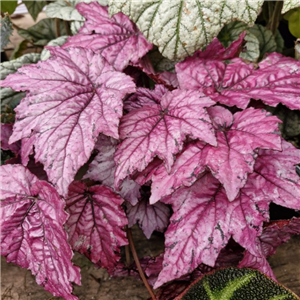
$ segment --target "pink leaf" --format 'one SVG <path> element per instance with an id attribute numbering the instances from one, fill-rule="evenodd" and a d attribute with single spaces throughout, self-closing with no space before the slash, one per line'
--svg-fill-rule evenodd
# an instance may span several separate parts
<path id="1" fill-rule="evenodd" d="M 118 70 L 122 70 L 131 62 L 135 63 L 149 51 L 152 49 L 152 44 L 148 42 L 135 25 L 127 16 L 122 13 L 115 14 L 111 17 L 109 16 L 107 7 L 102 6 L 96 2 L 90 3 L 81 3 L 76 6 L 76 8 L 86 19 L 85 24 L 75 36 L 69 37 L 68 41 L 62 46 L 65 48 L 70 47 L 84 47 L 100 53 L 106 58 L 108 62 Z"/>
<path id="2" fill-rule="evenodd" d="M 150 203 L 154 203 L 163 197 L 170 194 L 182 186 L 189 186 L 196 181 L 200 173 L 204 171 L 207 165 L 212 171 L 214 176 L 223 184 L 228 196 L 229 200 L 233 200 L 237 195 L 239 191 L 245 184 L 247 180 L 247 174 L 253 172 L 256 154 L 256 148 L 266 148 L 281 149 L 281 140 L 279 135 L 274 134 L 279 120 L 275 117 L 268 116 L 260 110 L 248 109 L 233 115 L 223 107 L 215 106 L 217 107 L 207 108 L 217 132 L 218 147 L 214 147 L 210 145 L 199 142 L 187 146 L 177 158 L 170 171 L 168 173 L 162 165 L 154 171 L 151 175 L 152 182 Z M 261 126 L 257 126 L 259 122 Z"/>
<path id="3" fill-rule="evenodd" d="M 156 257 L 149 257 L 149 256 L 139 259 L 140 264 L 147 278 L 148 283 L 152 286 L 157 279 L 157 277 L 162 268 L 162 264 L 163 258 L 162 254 Z M 139 274 L 138 269 L 134 261 L 130 266 L 125 266 L 123 262 L 118 262 L 117 266 L 115 268 L 110 274 L 112 276 L 118 277 L 133 276 L 138 280 L 142 279 L 141 278 Z"/>
<path id="4" fill-rule="evenodd" d="M 178 79 L 176 74 L 168 71 L 161 72 L 157 72 L 155 71 L 150 59 L 148 56 L 145 56 L 139 60 L 134 66 L 140 69 L 141 70 L 151 78 L 157 84 L 159 84 L 163 85 L 170 90 L 174 90 L 174 89 L 179 87 Z"/>
<path id="5" fill-rule="evenodd" d="M 160 272 L 162 268 L 163 259 L 163 255 L 161 253 L 160 255 L 156 257 L 144 258 L 144 260 L 141 260 L 141 264 L 144 271 L 147 277 L 148 282 L 153 286 L 155 281 L 157 280 L 158 275 Z"/>
<path id="6" fill-rule="evenodd" d="M 300 218 L 293 218 L 289 220 L 284 220 L 274 221 L 268 224 L 263 230 L 262 234 L 259 238 L 262 244 L 264 255 L 268 257 L 276 253 L 276 248 L 283 243 L 287 242 L 291 237 L 291 236 L 296 234 L 300 234 Z"/>
<path id="7" fill-rule="evenodd" d="M 116 71 L 99 54 L 95 54 L 90 50 L 85 50 L 81 48 L 72 48 L 65 50 L 55 47 L 50 48 L 52 58 L 34 65 L 26 66 L 19 69 L 17 73 L 10 75 L 2 82 L 2 86 L 8 86 L 16 90 L 28 90 L 29 92 L 16 109 L 17 119 L 10 142 L 21 139 L 30 138 L 29 146 L 35 145 L 35 159 L 44 164 L 49 180 L 54 183 L 61 194 L 67 194 L 69 184 L 80 167 L 88 160 L 93 149 L 97 138 L 100 132 L 118 139 L 118 130 L 119 120 L 122 115 L 122 99 L 126 93 L 134 92 L 135 88 L 130 77 Z"/>
<path id="8" fill-rule="evenodd" d="M 16 154 L 19 154 L 20 150 L 21 147 L 20 142 L 18 142 L 11 144 L 8 142 L 11 135 L 12 134 L 13 124 L 7 124 L 1 123 L 1 140 L 0 138 L 1 144 L 1 149 L 5 150 L 9 150 Z"/>
<path id="9" fill-rule="evenodd" d="M 67 200 L 67 211 L 70 215 L 66 225 L 66 229 L 69 235 L 69 241 L 73 249 L 87 256 L 92 262 L 110 270 L 114 268 L 120 258 L 120 246 L 128 244 L 123 228 L 127 223 L 127 219 L 125 214 L 121 207 L 123 200 L 120 196 L 116 194 L 109 188 L 104 186 L 96 185 L 89 188 L 83 183 L 79 182 L 75 182 L 70 185 L 69 194 Z"/>
<path id="10" fill-rule="evenodd" d="M 249 252 L 250 251 L 245 251 L 243 259 L 239 263 L 238 267 L 242 268 L 245 267 L 250 268 L 257 269 L 264 273 L 275 280 L 276 280 L 274 273 L 266 258 L 263 254 L 259 255 L 254 255 Z M 262 252 L 260 244 L 256 244 L 257 249 L 259 249 L 261 253 Z"/>
<path id="11" fill-rule="evenodd" d="M 113 185 L 114 180 L 114 176 L 115 164 L 113 158 L 116 150 L 116 146 L 119 142 L 117 140 L 107 136 L 100 134 L 97 141 L 95 145 L 95 149 L 98 153 L 90 164 L 87 172 L 83 178 L 101 182 L 103 184 L 110 187 Z"/>
<path id="12" fill-rule="evenodd" d="M 203 155 L 203 148 L 207 145 L 202 142 L 198 141 L 195 143 L 189 143 L 185 149 L 177 156 L 176 160 L 171 169 L 169 174 L 166 169 L 162 164 L 152 172 L 151 177 L 152 181 L 151 190 L 150 203 L 154 204 L 165 196 L 172 194 L 176 190 L 182 186 L 189 186 L 193 184 L 197 179 L 199 174 L 205 170 L 205 165 Z"/>
<path id="13" fill-rule="evenodd" d="M 101 134 L 100 133 L 97 143 L 96 142 L 95 149 L 99 152 L 94 159 L 90 164 L 87 172 L 83 178 L 86 179 L 90 179 L 95 181 L 99 181 L 103 184 L 114 189 L 114 176 L 115 168 L 114 155 L 116 150 L 117 140 L 114 139 Z M 119 190 L 114 192 L 119 193 L 122 198 L 128 201 L 133 205 L 137 204 L 140 197 L 140 193 L 139 191 L 141 186 L 133 180 L 126 178 L 122 183 Z"/>
<path id="14" fill-rule="evenodd" d="M 274 254 L 275 254 L 277 247 L 289 240 L 293 234 L 300 234 L 300 218 L 294 218 L 290 220 L 276 221 L 267 225 L 264 229 L 260 237 L 257 238 L 256 242 L 256 246 L 259 250 L 257 255 L 252 255 L 249 251 L 245 251 L 244 259 L 240 262 L 239 267 L 249 267 L 260 270 L 265 273 L 272 278 L 276 279 L 274 274 L 266 258 Z"/>
<path id="15" fill-rule="evenodd" d="M 164 94 L 168 92 L 168 89 L 163 85 L 156 84 L 154 90 L 150 90 L 146 88 L 137 88 L 136 93 L 124 101 L 124 109 L 128 111 L 131 111 L 138 108 L 142 108 L 143 106 L 147 106 L 160 103 L 162 98 Z"/>
<path id="16" fill-rule="evenodd" d="M 260 185 L 259 190 L 263 193 L 263 197 L 279 205 L 300 210 L 300 178 L 296 172 L 295 165 L 300 163 L 300 150 L 295 148 L 292 144 L 282 140 L 282 146 L 283 150 L 282 152 L 270 150 L 260 150 L 255 166 L 255 173 L 250 176 L 249 178 L 254 186 Z"/>
<path id="17" fill-rule="evenodd" d="M 67 215 L 63 209 L 65 204 L 54 188 L 45 181 L 41 181 L 24 167 L 20 165 L 6 165 L 1 167 L 1 191 L 2 195 L 1 208 L 1 251 L 2 255 L 6 256 L 7 261 L 15 263 L 24 268 L 29 268 L 36 277 L 37 283 L 56 296 L 60 296 L 66 299 L 79 299 L 72 295 L 72 281 L 80 285 L 80 275 L 78 267 L 73 266 L 71 259 L 73 254 L 67 240 L 67 235 L 63 228 Z"/>
<path id="18" fill-rule="evenodd" d="M 214 38 L 210 44 L 206 47 L 205 51 L 202 52 L 201 50 L 196 51 L 193 56 L 186 59 L 186 61 L 191 61 L 199 59 L 216 60 L 226 60 L 231 59 L 235 57 L 238 57 L 242 49 L 244 42 L 244 38 L 246 34 L 246 32 L 244 32 L 240 34 L 239 39 L 231 43 L 228 48 L 225 48 L 217 38 Z"/>
<path id="19" fill-rule="evenodd" d="M 221 249 L 225 247 L 228 241 L 231 236 L 240 244 L 252 252 L 256 251 L 252 247 L 261 229 L 265 217 L 261 214 L 261 210 L 266 209 L 266 203 L 257 203 L 245 194 L 238 197 L 233 201 L 229 203 L 222 185 L 210 174 L 205 174 L 190 187 L 181 188 L 171 195 L 162 200 L 166 203 L 171 204 L 174 212 L 170 220 L 170 224 L 165 234 L 166 241 L 163 268 L 154 287 L 156 288 L 168 281 L 178 278 L 184 274 L 189 273 L 202 263 L 213 267 L 219 254 Z"/>
<path id="20" fill-rule="evenodd" d="M 223 184 L 230 201 L 234 199 L 239 192 L 240 188 L 244 186 L 247 180 L 247 174 L 253 171 L 257 148 L 281 150 L 281 137 L 274 132 L 278 129 L 279 118 L 268 115 L 266 112 L 250 108 L 232 115 L 229 111 L 222 107 L 217 106 L 207 109 L 210 115 L 217 133 L 218 147 L 213 147 L 209 145 L 203 149 L 204 153 L 202 154 L 206 159 L 205 164 L 209 166 L 214 176 Z"/>
<path id="21" fill-rule="evenodd" d="M 165 230 L 168 225 L 171 212 L 169 207 L 163 203 L 155 203 L 154 205 L 150 205 L 147 199 L 143 198 L 134 207 L 128 203 L 126 213 L 127 211 L 128 223 L 129 227 L 131 227 L 135 224 L 138 223 L 140 227 L 143 231 L 146 236 L 149 240 L 154 230 L 161 232 Z"/>
<path id="22" fill-rule="evenodd" d="M 261 62 L 256 69 L 254 65 L 245 63 L 240 58 L 236 58 L 227 64 L 218 60 L 212 60 L 207 57 L 203 58 L 188 58 L 184 61 L 176 64 L 176 70 L 180 88 L 200 91 L 211 97 L 215 101 L 230 106 L 236 106 L 240 108 L 246 108 L 251 98 L 260 99 L 266 104 L 272 106 L 276 106 L 279 102 L 293 109 L 300 109 L 300 62 L 291 58 L 283 56 L 277 53 L 273 53 Z"/>
<path id="23" fill-rule="evenodd" d="M 209 117 L 204 107 L 210 106 L 213 102 L 208 98 L 196 92 L 190 91 L 175 90 L 172 92 L 168 92 L 163 96 L 159 105 L 154 104 L 150 106 L 145 106 L 139 109 L 132 111 L 123 117 L 120 127 L 120 137 L 125 140 L 120 145 L 116 153 L 115 159 L 117 166 L 115 175 L 116 177 L 115 183 L 117 187 L 121 180 L 135 171 L 141 171 L 157 156 L 163 160 L 169 172 L 174 160 L 174 155 L 182 149 L 183 143 L 187 135 L 194 139 L 201 139 L 215 146 L 216 144 L 214 133 Z"/>
<path id="24" fill-rule="evenodd" d="M 132 175 L 132 177 L 138 184 L 143 185 L 149 185 L 149 183 L 152 179 L 153 176 L 157 169 L 161 167 L 165 169 L 162 162 L 159 158 L 156 157 L 142 172 L 137 172 Z"/>

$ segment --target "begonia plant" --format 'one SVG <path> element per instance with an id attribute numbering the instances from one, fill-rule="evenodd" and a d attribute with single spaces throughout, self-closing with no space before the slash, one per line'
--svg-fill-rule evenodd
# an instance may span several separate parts
<path id="1" fill-rule="evenodd" d="M 300 161 L 300 149 L 282 137 L 279 129 L 280 119 L 270 111 L 279 104 L 295 111 L 300 110 L 300 61 L 276 52 L 282 40 L 273 22 L 269 28 L 254 24 L 264 1 L 211 1 L 207 0 L 145 1 L 59 1 L 49 3 L 45 10 L 50 18 L 62 19 L 67 28 L 39 54 L 28 54 L 1 64 L 2 109 L 14 118 L 2 118 L 1 131 L 2 150 L 10 153 L 10 158 L 1 167 L 1 252 L 8 260 L 32 271 L 38 284 L 54 295 L 69 299 L 78 299 L 72 292 L 72 283 L 80 284 L 80 269 L 72 263 L 73 250 L 83 254 L 98 267 L 106 268 L 111 275 L 121 274 L 123 270 L 137 267 L 153 299 L 174 299 L 182 290 L 167 297 L 163 287 L 182 281 L 190 282 L 207 271 L 226 266 L 251 267 L 275 278 L 266 258 L 293 234 L 300 234 L 300 220 L 295 218 L 282 225 L 270 223 L 269 206 L 273 203 L 296 211 L 300 209 L 300 178 L 296 168 Z M 165 251 L 158 257 L 137 260 L 130 229 L 137 222 L 148 239 L 154 231 L 163 232 L 165 240 Z M 298 9 L 297 3 L 285 0 L 274 6 L 272 22 L 278 21 L 278 13 Z M 136 264 L 130 267 L 121 261 L 121 249 L 130 244 Z M 272 37 L 273 50 L 270 54 L 256 35 L 257 31 Z M 27 6 L 34 16 L 44 7 Z M 229 255 L 231 242 L 240 247 Z M 29 41 L 34 29 L 22 33 Z M 156 296 L 149 284 L 160 291 Z M 41 46 L 38 40 L 32 39 L 33 44 Z M 247 51 L 257 49 L 255 55 Z"/>

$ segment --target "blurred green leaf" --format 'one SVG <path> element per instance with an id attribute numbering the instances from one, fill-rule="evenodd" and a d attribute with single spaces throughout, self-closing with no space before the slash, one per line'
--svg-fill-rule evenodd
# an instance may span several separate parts
<path id="1" fill-rule="evenodd" d="M 1 88 L 1 121 L 5 123 L 10 122 L 14 116 L 13 110 L 19 103 L 26 93 L 24 92 L 17 92 L 9 88 Z M 0 71 L 1 75 L 0 79 L 3 80 L 10 74 L 14 73 L 21 67 L 25 65 L 36 63 L 40 60 L 40 54 L 34 53 L 28 53 L 17 59 L 4 62 L 0 64 Z"/>
<path id="2" fill-rule="evenodd" d="M 64 44 L 67 40 L 68 36 L 61 36 L 55 39 L 50 41 L 47 45 L 48 46 L 60 46 Z M 50 56 L 50 51 L 44 48 L 42 52 L 41 53 L 41 60 L 47 60 Z"/>
<path id="3" fill-rule="evenodd" d="M 38 15 L 47 4 L 46 1 L 31 1 L 23 0 L 24 5 L 25 4 L 28 11 L 34 20 L 36 20 Z"/>
<path id="4" fill-rule="evenodd" d="M 45 46 L 50 41 L 57 38 L 59 36 L 66 35 L 66 30 L 63 21 L 58 19 L 53 19 L 47 18 L 49 19 L 43 19 L 33 26 L 27 29 L 19 29 L 18 32 L 20 36 L 31 42 L 35 45 L 41 46 Z"/>
<path id="5" fill-rule="evenodd" d="M 2 52 L 4 47 L 8 44 L 10 40 L 9 39 L 13 31 L 13 29 L 11 21 L 8 15 L 4 15 L 6 16 L 3 19 L 1 16 L 1 52 Z"/>
<path id="6" fill-rule="evenodd" d="M 6 151 L 1 149 L 1 160 L 0 164 L 3 165 L 4 165 L 6 161 L 16 156 L 10 151 Z"/>
<path id="7" fill-rule="evenodd" d="M 289 12 L 284 15 L 284 19 L 288 20 L 288 24 L 289 30 L 294 37 L 300 38 L 300 7 L 295 9 L 289 11 Z"/>
<path id="8" fill-rule="evenodd" d="M 26 40 L 24 40 L 20 42 L 14 49 L 11 55 L 10 60 L 14 60 L 22 56 L 23 55 L 23 51 L 25 51 L 28 47 L 28 41 Z"/>
<path id="9" fill-rule="evenodd" d="M 248 29 L 250 33 L 252 33 L 258 39 L 259 43 L 259 48 L 260 52 L 259 61 L 263 58 L 266 53 L 270 53 L 275 52 L 277 48 L 277 44 L 276 43 L 275 38 L 272 32 L 264 27 L 264 26 L 257 24 L 254 25 L 254 26 Z"/>
<path id="10" fill-rule="evenodd" d="M 231 43 L 238 39 L 240 34 L 244 31 L 245 31 L 246 29 L 247 33 L 244 39 L 247 42 L 245 46 L 246 46 L 246 51 L 240 53 L 240 57 L 247 60 L 255 62 L 257 61 L 260 55 L 259 44 L 259 42 L 255 35 L 252 34 L 248 29 L 248 28 L 247 24 L 237 21 L 235 21 L 230 23 L 223 27 L 223 28 L 219 34 L 218 37 L 223 46 L 227 48 Z"/>
<path id="11" fill-rule="evenodd" d="M 17 6 L 18 2 L 19 1 L 13 1 L 9 0 L 9 1 L 2 0 L 1 3 L 1 11 L 2 13 L 6 13 L 6 12 L 10 14 L 14 14 L 13 13 L 15 10 Z"/>
<path id="12" fill-rule="evenodd" d="M 278 29 L 277 29 L 274 38 L 275 36 L 275 41 L 277 45 L 276 52 L 281 53 L 282 53 L 282 52 L 284 48 L 284 40 L 281 35 Z"/>

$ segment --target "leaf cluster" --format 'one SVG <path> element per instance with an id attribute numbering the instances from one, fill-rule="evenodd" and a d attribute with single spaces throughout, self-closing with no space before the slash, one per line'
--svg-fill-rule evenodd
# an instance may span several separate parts
<path id="1" fill-rule="evenodd" d="M 168 1 L 66 1 L 58 0 L 46 6 L 48 18 L 25 30 L 18 31 L 26 40 L 43 49 L 41 54 L 31 53 L 1 64 L 2 113 L 1 134 L 2 150 L 10 156 L 1 167 L 1 250 L 6 259 L 32 271 L 38 283 L 54 295 L 70 299 L 78 299 L 72 293 L 72 282 L 80 284 L 79 268 L 71 262 L 74 250 L 88 257 L 97 267 L 104 267 L 113 275 L 138 271 L 155 289 L 161 288 L 156 297 L 147 282 L 146 284 L 153 299 L 174 299 L 188 283 L 210 270 L 226 266 L 249 267 L 260 270 L 269 276 L 275 278 L 267 259 L 279 245 L 300 232 L 299 218 L 290 219 L 284 223 L 270 223 L 269 205 L 273 203 L 296 211 L 300 209 L 300 177 L 295 170 L 300 161 L 300 149 L 281 137 L 279 126 L 282 121 L 273 113 L 282 106 L 296 115 L 300 107 L 300 61 L 282 54 L 284 42 L 278 30 L 278 6 L 269 6 L 269 12 L 273 17 L 266 27 L 261 24 L 252 26 L 263 3 L 259 0 L 254 4 L 246 0 L 231 6 L 224 0 L 211 6 L 211 1 L 175 1 L 170 8 Z M 154 231 L 163 232 L 165 240 L 165 251 L 159 257 L 137 260 L 129 228 L 137 223 L 149 239 Z M 241 280 L 246 284 L 259 274 L 241 270 L 243 276 L 213 289 L 205 279 L 201 286 L 211 299 L 216 299 L 226 290 L 230 299 L 234 292 L 231 288 Z M 47 3 L 43 1 L 24 1 L 34 19 Z M 130 244 L 136 265 L 121 262 L 121 248 Z M 293 2 L 285 0 L 282 13 L 298 8 Z M 180 296 L 188 300 L 188 293 Z M 14 10 L 3 6 L 10 13 Z"/>

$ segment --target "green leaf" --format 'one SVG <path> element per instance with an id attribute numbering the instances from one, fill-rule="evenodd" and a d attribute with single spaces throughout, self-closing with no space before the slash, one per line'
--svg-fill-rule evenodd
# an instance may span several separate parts
<path id="1" fill-rule="evenodd" d="M 4 47 L 8 44 L 10 40 L 9 39 L 13 31 L 13 29 L 11 21 L 8 15 L 4 15 L 6 16 L 3 18 L 1 17 L 1 52 L 2 52 Z"/>
<path id="2" fill-rule="evenodd" d="M 278 29 L 277 29 L 274 38 L 275 36 L 275 41 L 277 46 L 276 51 L 276 52 L 281 53 L 282 53 L 282 52 L 284 48 L 284 40 L 281 35 Z"/>
<path id="3" fill-rule="evenodd" d="M 64 35 L 66 36 L 62 36 L 55 39 L 51 41 L 46 45 L 48 46 L 59 46 L 63 45 L 66 41 L 68 37 L 68 36 Z M 50 51 L 46 49 L 42 49 L 44 50 L 41 53 L 41 60 L 47 60 L 50 56 Z"/>
<path id="4" fill-rule="evenodd" d="M 40 54 L 36 53 L 28 53 L 17 59 L 1 63 L 0 66 L 0 71 L 1 75 L 0 79 L 3 80 L 10 74 L 12 74 L 16 72 L 21 66 L 29 64 L 37 63 L 40 59 Z"/>
<path id="5" fill-rule="evenodd" d="M 76 10 L 75 5 L 79 2 L 78 0 L 68 1 L 59 0 L 59 1 L 49 4 L 46 9 L 46 13 L 48 17 L 53 18 L 57 18 L 62 19 L 68 21 L 85 21 L 84 17 L 80 15 L 80 13 Z"/>
<path id="6" fill-rule="evenodd" d="M 11 112 L 20 102 L 21 100 L 26 94 L 25 92 L 17 92 L 9 88 L 1 88 L 1 112 L 3 113 L 9 108 Z"/>
<path id="7" fill-rule="evenodd" d="M 8 111 L 1 111 L 1 113 L 0 117 L 1 123 L 14 123 L 15 119 L 15 114 Z"/>
<path id="8" fill-rule="evenodd" d="M 290 10 L 286 15 L 285 13 L 284 19 L 288 20 L 288 24 L 289 30 L 294 37 L 300 38 L 300 7 L 292 10 Z"/>
<path id="9" fill-rule="evenodd" d="M 46 13 L 48 17 L 53 18 L 57 18 L 62 19 L 68 21 L 84 21 L 85 19 L 84 17 L 80 15 L 80 14 L 75 7 L 78 3 L 82 2 L 89 3 L 96 0 L 71 0 L 67 1 L 63 0 L 59 0 L 55 2 L 48 5 L 46 9 Z M 104 6 L 107 5 L 107 0 L 98 0 L 97 2 Z"/>
<path id="10" fill-rule="evenodd" d="M 117 1 L 113 0 L 109 0 L 109 10 L 111 15 L 121 11 L 130 17 L 137 25 L 141 31 L 150 42 L 157 45 L 162 55 L 172 60 L 181 59 L 193 54 L 196 50 L 200 49 L 209 44 L 214 37 L 216 37 L 224 25 L 234 20 L 239 20 L 252 25 L 256 19 L 259 10 L 263 2 L 262 0 L 252 1 L 248 0 L 232 1 L 221 0 L 217 1 L 207 0 L 175 0 L 171 1 L 161 0 L 155 0 L 151 1 L 147 0 L 142 1 L 130 0 L 123 0 Z"/>
<path id="11" fill-rule="evenodd" d="M 174 72 L 175 70 L 175 64 L 177 63 L 176 61 L 172 61 L 162 56 L 163 55 L 159 52 L 157 47 L 154 47 L 154 49 L 149 51 L 148 54 L 147 54 L 156 72 L 162 72 L 167 71 Z"/>
<path id="12" fill-rule="evenodd" d="M 62 35 L 66 35 L 66 30 L 63 21 L 59 20 L 56 21 L 56 20 L 48 18 L 49 19 L 43 19 L 33 26 L 27 29 L 22 29 L 18 30 L 19 35 L 31 42 L 35 45 L 44 46 L 50 41 L 57 38 L 57 34 Z M 56 27 L 57 23 L 55 22 L 58 22 L 58 27 L 58 31 Z"/>
<path id="13" fill-rule="evenodd" d="M 297 39 L 296 43 L 295 44 L 295 59 L 300 60 L 300 39 Z"/>
<path id="14" fill-rule="evenodd" d="M 22 2 L 25 4 L 28 11 L 34 20 L 36 20 L 38 15 L 47 4 L 46 1 L 33 1 L 23 0 Z"/>
<path id="15" fill-rule="evenodd" d="M 274 36 L 271 31 L 260 25 L 255 25 L 250 28 L 243 22 L 236 21 L 228 24 L 222 29 L 218 36 L 218 38 L 224 47 L 228 47 L 233 41 L 237 40 L 240 34 L 246 29 L 247 35 L 245 36 L 246 44 L 246 52 L 241 52 L 240 57 L 247 60 L 255 62 L 259 60 L 268 52 L 282 52 L 284 45 L 284 41 L 281 36 L 277 29 L 275 36 Z"/>
<path id="16" fill-rule="evenodd" d="M 71 24 L 70 28 L 71 30 L 72 35 L 73 35 L 77 34 L 80 28 L 84 25 L 84 21 L 72 21 Z"/>
<path id="17" fill-rule="evenodd" d="M 1 3 L 1 12 L 4 13 L 13 14 L 13 13 L 15 10 L 17 6 L 18 2 L 19 1 L 14 1 L 10 0 L 8 1 L 2 0 Z"/>
<path id="18" fill-rule="evenodd" d="M 267 52 L 268 53 L 275 52 L 277 48 L 277 44 L 276 43 L 275 38 L 272 32 L 261 25 L 255 24 L 254 26 L 248 29 L 250 33 L 252 33 L 258 39 L 259 43 L 259 47 L 260 53 L 259 60 L 261 60 Z"/>
<path id="19" fill-rule="evenodd" d="M 28 48 L 28 41 L 26 40 L 24 40 L 20 42 L 14 49 L 10 57 L 10 60 L 14 60 L 22 56 L 24 51 Z"/>
<path id="20" fill-rule="evenodd" d="M 298 0 L 284 0 L 283 7 L 281 13 L 283 14 L 287 12 L 292 9 L 300 7 L 300 1 Z"/>
<path id="21" fill-rule="evenodd" d="M 36 53 L 28 53 L 17 59 L 1 63 L 0 66 L 0 72 L 1 74 L 0 79 L 3 80 L 10 74 L 15 73 L 18 69 L 24 65 L 32 64 L 33 63 L 37 63 L 40 59 L 40 54 Z M 10 118 L 14 108 L 18 105 L 21 99 L 25 96 L 25 92 L 17 92 L 9 88 L 1 88 L 1 104 L 2 118 L 7 119 L 7 114 Z"/>
<path id="22" fill-rule="evenodd" d="M 77 4 L 81 2 L 88 3 L 95 1 L 96 0 L 68 0 L 70 1 L 63 0 L 59 0 L 55 2 L 48 5 L 46 9 L 46 13 L 48 17 L 53 18 L 58 18 L 67 21 L 72 21 L 71 24 L 71 31 L 72 35 L 75 35 L 83 25 L 85 20 L 85 18 L 78 12 L 76 8 L 75 8 Z M 108 4 L 108 0 L 97 0 L 97 1 L 100 5 L 105 6 Z"/>
<path id="23" fill-rule="evenodd" d="M 9 151 L 8 151 L 1 149 L 1 159 L 0 164 L 3 165 L 4 165 L 6 161 L 14 157 L 14 155 Z"/>
<path id="24" fill-rule="evenodd" d="M 298 300 L 300 299 L 293 293 L 277 283 L 259 271 L 250 269 L 224 268 L 204 276 L 194 282 L 189 288 L 176 298 L 176 300 L 182 299 L 183 300 L 248 300 L 252 299 L 261 300 Z"/>
<path id="25" fill-rule="evenodd" d="M 246 30 L 247 34 L 244 39 L 247 42 L 245 46 L 246 46 L 246 51 L 240 53 L 240 57 L 247 60 L 254 62 L 258 60 L 260 53 L 259 46 L 259 42 L 257 38 L 250 32 L 249 32 L 247 24 L 237 21 L 235 21 L 228 24 L 224 27 L 223 28 L 219 34 L 218 37 L 223 46 L 227 48 L 232 42 L 238 39 L 240 34 L 244 31 Z"/>

